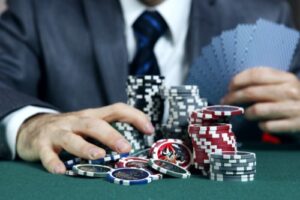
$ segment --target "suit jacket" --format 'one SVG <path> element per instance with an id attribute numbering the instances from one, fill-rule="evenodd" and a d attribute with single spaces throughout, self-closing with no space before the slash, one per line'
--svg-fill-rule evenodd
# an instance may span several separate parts
<path id="1" fill-rule="evenodd" d="M 125 84 L 128 73 L 128 61 L 124 31 L 124 21 L 121 8 L 118 0 L 15 0 L 10 0 L 8 4 L 9 10 L 4 13 L 0 20 L 0 117 L 2 118 L 11 112 L 27 105 L 34 105 L 58 109 L 63 112 L 103 106 L 116 102 L 126 102 Z M 223 30 L 233 28 L 240 23 L 254 23 L 258 18 L 262 18 L 291 25 L 290 12 L 287 2 L 280 0 L 193 0 L 186 48 L 187 57 L 190 64 L 199 55 L 202 47 L 208 43 L 212 37 L 220 34 Z M 2 130 L 0 134 L 0 158 L 10 158 L 5 136 Z"/>

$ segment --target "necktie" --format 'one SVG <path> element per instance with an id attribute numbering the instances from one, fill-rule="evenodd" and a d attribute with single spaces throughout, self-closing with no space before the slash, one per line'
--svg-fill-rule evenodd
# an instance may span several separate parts
<path id="1" fill-rule="evenodd" d="M 166 23 L 160 14 L 156 11 L 145 11 L 135 22 L 133 25 L 134 34 L 136 38 L 137 44 L 137 51 L 135 56 L 130 66 L 130 75 L 142 76 L 143 75 L 160 75 L 159 67 L 154 53 L 154 48 L 155 44 L 160 37 L 165 33 L 168 28 Z"/>

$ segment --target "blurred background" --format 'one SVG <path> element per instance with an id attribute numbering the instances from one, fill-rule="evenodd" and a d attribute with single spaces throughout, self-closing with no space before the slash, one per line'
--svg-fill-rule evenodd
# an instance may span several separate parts
<path id="1" fill-rule="evenodd" d="M 292 6 L 292 8 L 294 12 L 295 23 L 299 30 L 300 28 L 300 1 L 298 0 L 288 0 Z M 7 0 L 0 0 L 0 13 L 4 11 L 6 9 L 5 2 Z"/>

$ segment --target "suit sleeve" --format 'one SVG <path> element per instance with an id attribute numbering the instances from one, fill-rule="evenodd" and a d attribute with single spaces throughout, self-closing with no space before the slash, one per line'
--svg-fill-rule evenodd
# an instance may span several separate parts
<path id="1" fill-rule="evenodd" d="M 56 109 L 37 98 L 41 88 L 39 87 L 43 69 L 42 56 L 38 40 L 38 36 L 35 24 L 35 19 L 34 2 L 30 0 L 25 1 L 21 0 L 12 0 L 8 2 L 8 10 L 0 16 L 0 22 L 0 119 L 2 119 L 8 114 L 12 112 L 28 105 L 32 105 Z M 11 154 L 9 150 L 4 130 L 0 128 L 0 159 L 7 159 L 11 158 Z"/>

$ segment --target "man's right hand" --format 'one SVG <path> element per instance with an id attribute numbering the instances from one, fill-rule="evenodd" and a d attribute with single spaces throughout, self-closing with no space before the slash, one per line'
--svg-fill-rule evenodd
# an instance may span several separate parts
<path id="1" fill-rule="evenodd" d="M 43 114 L 35 116 L 26 121 L 21 127 L 18 134 L 17 143 L 17 152 L 19 157 L 27 161 L 33 161 L 40 160 L 46 169 L 50 172 L 60 174 L 64 173 L 66 169 L 63 163 L 59 158 L 58 155 L 63 149 L 76 156 L 87 159 L 97 159 L 105 156 L 105 150 L 102 149 L 88 142 L 83 138 L 90 137 L 95 139 L 114 150 L 121 153 L 129 152 L 131 148 L 129 143 L 125 140 L 123 136 L 114 129 L 109 123 L 117 121 L 130 123 L 143 133 L 148 134 L 152 134 L 154 130 L 153 126 L 144 113 L 134 108 L 122 103 L 118 103 L 116 104 L 96 109 L 89 109 L 75 112 L 60 114 Z"/>

